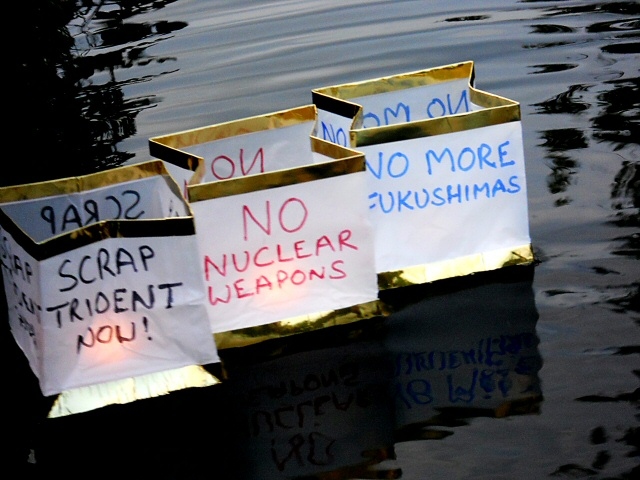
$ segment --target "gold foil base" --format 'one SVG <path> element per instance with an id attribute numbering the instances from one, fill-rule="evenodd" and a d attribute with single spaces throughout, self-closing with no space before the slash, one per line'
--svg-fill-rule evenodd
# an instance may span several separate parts
<path id="1" fill-rule="evenodd" d="M 429 264 L 413 266 L 397 271 L 378 273 L 379 288 L 382 290 L 432 282 L 448 278 L 467 275 L 479 272 L 494 270 L 504 267 L 516 265 L 525 265 L 533 263 L 534 259 L 532 244 L 506 249 L 501 249 Z"/>
<path id="2" fill-rule="evenodd" d="M 47 418 L 55 418 L 85 412 L 115 404 L 122 404 L 163 395 L 182 389 L 194 387 L 205 387 L 219 384 L 220 380 L 200 366 L 188 366 L 181 368 L 90 386 L 67 390 L 58 395 L 49 413 Z"/>
<path id="3" fill-rule="evenodd" d="M 343 309 L 296 317 L 264 325 L 225 332 L 215 333 L 214 337 L 218 350 L 247 346 L 268 340 L 280 338 L 296 334 L 313 331 L 328 327 L 348 324 L 358 321 L 381 316 L 387 316 L 391 313 L 389 309 L 383 302 L 377 300 Z"/>

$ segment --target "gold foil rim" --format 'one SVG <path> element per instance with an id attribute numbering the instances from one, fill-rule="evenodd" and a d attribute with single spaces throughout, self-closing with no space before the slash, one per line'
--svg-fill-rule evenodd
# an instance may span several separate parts
<path id="1" fill-rule="evenodd" d="M 504 249 L 500 249 L 438 262 L 407 267 L 400 270 L 389 272 L 382 272 L 378 274 L 378 285 L 381 290 L 433 282 L 439 280 L 481 272 L 488 271 L 510 266 L 530 264 L 534 262 L 534 256 L 531 244 Z"/>
<path id="2" fill-rule="evenodd" d="M 189 202 L 193 203 L 214 198 L 218 198 L 281 187 L 359 172 L 365 172 L 365 159 L 362 153 L 353 151 L 355 155 L 347 158 L 293 168 L 280 170 L 254 175 L 192 185 L 187 185 L 187 193 Z"/>
<path id="3" fill-rule="evenodd" d="M 12 218 L 3 211 L 0 212 L 0 223 L 30 255 L 37 259 L 41 260 L 78 247 L 109 238 L 136 237 L 145 235 L 150 236 L 194 235 L 195 231 L 194 216 L 191 206 L 184 197 L 176 181 L 169 173 L 161 160 L 152 160 L 86 175 L 0 188 L 0 209 L 2 203 L 41 199 L 51 196 L 79 193 L 141 179 L 161 175 L 172 193 L 176 201 L 180 202 L 188 214 L 183 216 L 142 219 L 107 219 L 91 223 L 79 228 L 60 233 L 38 242 L 34 239 Z"/>
<path id="4" fill-rule="evenodd" d="M 474 61 L 465 61 L 441 66 L 372 79 L 362 81 L 330 86 L 314 89 L 313 92 L 344 100 L 349 100 L 354 98 L 401 90 L 440 83 L 458 79 L 468 78 L 471 83 L 474 73 Z"/>
<path id="5" fill-rule="evenodd" d="M 52 196 L 81 192 L 129 181 L 136 180 L 158 175 L 170 176 L 163 162 L 159 160 L 150 160 L 140 163 L 119 167 L 85 175 L 4 187 L 0 187 L 0 203 L 5 203 L 26 200 L 30 200 Z M 170 187 L 179 194 L 180 190 L 175 182 Z"/>
<path id="6" fill-rule="evenodd" d="M 364 159 L 364 155 L 362 152 L 352 148 L 346 147 L 336 143 L 326 140 L 316 136 L 310 136 L 311 144 L 311 148 L 312 152 L 321 154 L 331 159 L 336 160 L 345 159 L 353 157 L 360 157 Z"/>
<path id="7" fill-rule="evenodd" d="M 505 97 L 474 88 L 474 61 L 467 61 L 427 69 L 357 82 L 319 88 L 312 91 L 315 96 L 324 96 L 323 103 L 334 101 L 347 103 L 350 108 L 340 109 L 347 111 L 356 111 L 351 124 L 350 133 L 350 144 L 352 148 L 445 134 L 521 120 L 520 104 Z M 467 79 L 470 101 L 484 109 L 438 117 L 376 127 L 362 128 L 363 107 L 350 99 L 430 85 L 459 79 Z"/>
<path id="8" fill-rule="evenodd" d="M 355 148 L 372 145 L 408 140 L 469 130 L 489 126 L 502 124 L 521 120 L 520 107 L 518 103 L 505 99 L 504 103 L 496 96 L 485 94 L 493 98 L 482 98 L 491 106 L 484 109 L 452 115 L 385 126 L 354 129 L 350 129 L 350 144 Z"/>
<path id="9" fill-rule="evenodd" d="M 294 108 L 273 112 L 266 114 L 253 116 L 221 123 L 173 133 L 166 135 L 149 138 L 150 153 L 155 157 L 174 163 L 180 159 L 184 162 L 203 159 L 184 150 L 188 147 L 241 135 L 285 127 L 307 122 L 314 122 L 314 127 L 310 133 L 315 134 L 315 124 L 317 117 L 316 105 L 310 104 Z"/>
<path id="10" fill-rule="evenodd" d="M 212 386 L 220 383 L 219 379 L 207 371 L 204 367 L 196 365 L 190 366 L 94 385 L 67 390 L 58 395 L 48 414 L 48 418 L 55 418 L 90 411 L 110 405 L 130 403 L 134 401 L 156 397 L 187 388 Z"/>
<path id="11" fill-rule="evenodd" d="M 355 322 L 376 317 L 386 317 L 391 313 L 389 308 L 383 301 L 375 300 L 346 308 L 295 317 L 263 325 L 213 334 L 218 351 L 226 349 L 241 347 L 255 344 L 265 341 L 317 330 L 334 326 L 345 325 Z"/>
<path id="12" fill-rule="evenodd" d="M 0 223 L 4 220 L 9 224 L 1 226 L 12 235 L 18 244 L 35 259 L 40 261 L 96 242 L 112 238 L 166 237 L 187 236 L 194 235 L 196 231 L 193 216 L 183 217 L 169 217 L 161 219 L 115 220 L 107 220 L 94 223 L 78 229 L 53 236 L 38 243 L 3 213 L 0 216 Z"/>
<path id="13" fill-rule="evenodd" d="M 363 109 L 361 105 L 352 102 L 348 100 L 338 98 L 317 90 L 312 90 L 312 99 L 317 108 L 329 111 L 340 116 L 351 119 L 351 128 L 361 128 L 363 121 Z"/>

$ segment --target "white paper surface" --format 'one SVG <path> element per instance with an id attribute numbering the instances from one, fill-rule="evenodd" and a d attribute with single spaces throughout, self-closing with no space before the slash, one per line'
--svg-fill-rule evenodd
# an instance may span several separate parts
<path id="1" fill-rule="evenodd" d="M 362 106 L 362 129 L 391 125 L 476 111 L 483 108 L 471 102 L 468 79 L 460 79 L 451 81 L 386 92 L 349 99 L 349 102 Z M 318 120 L 318 136 L 323 139 L 346 147 L 351 147 L 349 133 L 353 122 L 352 118 L 346 117 L 318 108 L 317 112 Z"/>
<path id="2" fill-rule="evenodd" d="M 313 163 L 310 136 L 315 126 L 315 122 L 303 122 L 289 126 L 248 133 L 218 140 L 190 146 L 184 150 L 192 154 L 204 158 L 205 168 L 203 182 L 208 182 L 240 177 L 300 166 Z"/>
<path id="3" fill-rule="evenodd" d="M 34 241 L 40 242 L 57 235 L 82 228 L 88 225 L 106 220 L 130 220 L 157 219 L 190 215 L 186 203 L 174 195 L 163 176 L 158 175 L 79 192 L 7 203 L 0 206 Z"/>
<path id="4" fill-rule="evenodd" d="M 69 389 L 192 365 L 202 365 L 220 361 L 209 327 L 202 275 L 195 234 L 140 237 L 103 239 L 42 260 L 34 259 L 5 229 L 0 228 L 0 255 L 11 330 L 39 380 L 43 395 L 53 395 Z M 18 224 L 42 241 L 64 232 L 75 230 L 98 219 L 121 218 L 133 221 L 154 218 L 158 219 L 190 213 L 183 199 L 168 188 L 164 177 L 157 176 L 79 193 L 2 205 Z"/>
<path id="5" fill-rule="evenodd" d="M 530 243 L 524 158 L 521 122 L 503 124 L 447 134 L 370 146 L 360 148 L 366 156 L 369 208 L 375 232 L 376 267 L 378 272 L 384 272 Z"/>
<path id="6" fill-rule="evenodd" d="M 350 99 L 349 101 L 361 105 L 363 109 L 363 123 L 362 128 L 369 128 L 410 122 L 424 119 L 435 118 L 469 112 L 473 110 L 474 106 L 470 100 L 468 87 L 469 79 L 460 79 L 451 81 L 392 91 Z"/>
<path id="7" fill-rule="evenodd" d="M 51 282 L 56 287 L 44 289 L 41 317 L 43 340 L 41 347 L 47 360 L 43 365 L 43 389 L 45 393 L 190 365 L 218 362 L 212 337 L 207 328 L 201 272 L 193 254 L 197 247 L 195 236 L 174 237 L 126 238 L 110 239 L 78 249 L 42 262 L 42 280 Z"/>
<path id="8" fill-rule="evenodd" d="M 168 161 L 162 160 L 163 163 L 168 172 L 177 184 L 184 198 L 187 198 L 187 188 L 195 174 L 195 172 L 190 169 L 179 166 L 172 163 Z"/>
<path id="9" fill-rule="evenodd" d="M 227 197 L 193 202 L 200 250 L 205 268 L 205 280 L 212 331 L 216 333 L 266 324 L 290 318 L 338 309 L 376 300 L 378 291 L 373 261 L 373 235 L 367 213 L 366 190 L 366 172 L 345 175 Z"/>
<path id="10" fill-rule="evenodd" d="M 40 319 L 42 300 L 40 264 L 19 245 L 9 233 L 0 226 L 0 261 L 5 293 L 7 301 L 9 322 L 14 338 L 24 353 L 34 373 L 40 378 L 42 365 L 42 351 L 38 339 L 42 339 L 42 326 Z"/>

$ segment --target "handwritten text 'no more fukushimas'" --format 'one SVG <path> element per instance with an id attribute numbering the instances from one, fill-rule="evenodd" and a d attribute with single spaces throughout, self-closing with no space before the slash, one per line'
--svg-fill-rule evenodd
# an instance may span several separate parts
<path id="1" fill-rule="evenodd" d="M 379 137 L 383 142 L 353 147 L 365 153 L 368 207 L 374 224 L 376 241 L 376 262 L 378 271 L 393 271 L 413 265 L 429 263 L 528 244 L 526 184 L 521 122 L 516 121 L 484 126 L 478 121 L 474 128 L 438 134 L 423 134 L 408 138 L 394 138 L 391 130 Z M 473 115 L 482 108 L 470 102 L 468 90 L 462 81 L 442 83 L 436 90 L 432 86 L 415 88 L 351 100 L 363 106 L 363 129 L 405 123 L 408 130 L 410 122 L 464 114 Z M 350 120 L 332 113 L 319 110 L 320 130 L 325 139 L 339 144 L 349 139 Z"/>
<path id="2" fill-rule="evenodd" d="M 387 137 L 387 143 L 355 147 L 365 153 L 370 189 L 368 196 L 371 201 L 370 208 L 381 214 L 396 214 L 413 210 L 446 206 L 521 193 L 524 186 L 524 176 L 520 127 L 518 121 L 484 128 L 479 132 L 469 130 L 402 141 Z M 351 101 L 363 104 L 363 129 L 472 112 L 481 108 L 471 104 L 464 80 L 433 86 L 421 87 L 358 98 Z M 320 122 L 321 135 L 327 140 L 347 146 L 349 135 L 337 116 L 324 114 Z M 386 188 L 399 184 L 399 188 Z"/>

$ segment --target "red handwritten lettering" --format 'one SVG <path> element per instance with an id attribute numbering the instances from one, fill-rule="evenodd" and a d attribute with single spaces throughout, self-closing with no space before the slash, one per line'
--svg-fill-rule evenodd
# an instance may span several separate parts
<path id="1" fill-rule="evenodd" d="M 302 200 L 293 197 L 284 201 L 278 211 L 278 222 L 281 230 L 288 233 L 292 233 L 302 229 L 308 217 L 308 209 Z M 261 231 L 270 236 L 272 232 L 271 211 L 271 204 L 268 199 L 265 203 L 265 212 L 260 221 L 248 205 L 243 205 L 242 209 L 243 227 L 243 237 L 245 241 L 249 238 L 249 220 L 259 227 Z M 294 208 L 297 204 L 299 208 Z"/>

